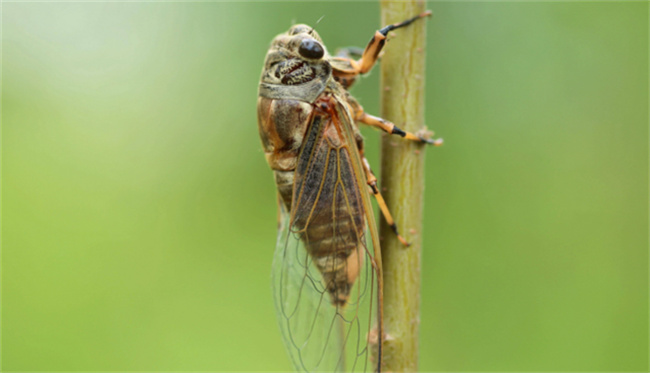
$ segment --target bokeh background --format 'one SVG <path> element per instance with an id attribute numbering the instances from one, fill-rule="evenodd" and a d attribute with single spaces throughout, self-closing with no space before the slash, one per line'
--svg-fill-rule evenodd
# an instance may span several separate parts
<path id="1" fill-rule="evenodd" d="M 3 3 L 2 8 L 2 367 L 3 371 L 233 371 L 281 371 L 290 369 L 274 319 L 269 277 L 276 232 L 275 188 L 261 150 L 256 125 L 256 90 L 264 56 L 271 38 L 296 22 L 312 24 L 325 14 L 317 29 L 330 49 L 352 45 L 364 46 L 379 24 L 379 6 L 376 2 L 122 3 Z M 427 371 L 648 371 L 648 99 L 648 2 L 432 2 L 427 39 L 427 124 L 446 140 L 445 147 L 427 150 L 421 334 L 421 369 Z M 373 72 L 352 90 L 369 113 L 379 114 L 378 71 Z M 378 172 L 378 133 L 364 129 L 372 164 Z"/>

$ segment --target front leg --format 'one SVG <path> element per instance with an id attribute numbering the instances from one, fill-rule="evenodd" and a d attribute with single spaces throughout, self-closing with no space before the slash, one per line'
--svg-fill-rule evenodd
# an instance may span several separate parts
<path id="1" fill-rule="evenodd" d="M 371 70 L 377 60 L 379 54 L 384 47 L 387 36 L 389 32 L 408 25 L 418 19 L 432 15 L 431 11 L 427 11 L 402 22 L 386 26 L 383 28 L 375 32 L 375 34 L 371 39 L 364 52 L 362 58 L 358 61 L 360 74 L 363 74 Z"/>
<path id="2" fill-rule="evenodd" d="M 353 84 L 359 74 L 364 74 L 371 70 L 376 63 L 386 41 L 388 33 L 393 30 L 406 26 L 417 20 L 432 15 L 430 10 L 404 21 L 383 27 L 375 33 L 364 50 L 359 60 L 355 60 L 348 57 L 333 57 L 330 61 L 333 68 L 333 74 L 336 80 L 340 82 L 346 89 Z M 345 50 L 347 53 L 351 50 Z"/>

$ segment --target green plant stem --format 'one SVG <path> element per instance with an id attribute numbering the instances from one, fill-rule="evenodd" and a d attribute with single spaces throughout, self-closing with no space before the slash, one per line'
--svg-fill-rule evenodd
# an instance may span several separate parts
<path id="1" fill-rule="evenodd" d="M 401 233 L 412 245 L 408 248 L 401 244 L 383 219 L 380 229 L 382 250 L 384 289 L 384 314 L 386 338 L 383 351 L 383 372 L 410 372 L 418 370 L 418 359 L 420 312 L 421 256 L 424 173 L 424 146 L 395 136 L 385 135 L 382 139 L 381 166 L 382 193 Z M 405 131 L 418 132 L 424 128 L 424 96 L 425 40 L 427 19 L 423 19 L 404 28 L 391 32 L 384 56 L 381 61 L 382 117 L 393 122 Z M 412 0 L 399 1 L 381 1 L 381 17 L 383 25 L 399 22 L 425 11 L 425 2 Z"/>

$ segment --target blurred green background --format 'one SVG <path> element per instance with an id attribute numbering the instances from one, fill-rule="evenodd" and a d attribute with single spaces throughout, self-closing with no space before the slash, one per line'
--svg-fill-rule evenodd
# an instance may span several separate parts
<path id="1" fill-rule="evenodd" d="M 312 23 L 325 14 L 317 29 L 331 51 L 345 45 L 364 46 L 379 24 L 379 6 L 376 2 L 332 3 L 97 3 L 3 3 L 2 16 L 2 369 L 6 371 L 135 371 L 139 370 L 278 371 L 290 369 L 275 322 L 269 280 L 276 230 L 275 186 L 263 156 L 256 128 L 256 90 L 269 40 L 295 22 Z M 648 2 L 606 2 L 466 3 L 432 2 L 428 31 L 427 124 L 446 140 L 445 147 L 428 150 L 421 330 L 421 369 L 427 371 L 648 371 L 648 98 Z M 352 90 L 369 113 L 379 114 L 378 71 L 373 72 Z M 378 171 L 378 133 L 364 129 L 373 166 Z"/>

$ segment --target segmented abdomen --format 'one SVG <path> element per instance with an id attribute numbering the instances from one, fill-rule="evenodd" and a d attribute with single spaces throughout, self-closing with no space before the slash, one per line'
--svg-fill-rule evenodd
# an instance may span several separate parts
<path id="1" fill-rule="evenodd" d="M 358 227 L 358 223 L 348 215 L 346 209 L 334 205 L 332 215 L 339 216 L 336 220 L 325 217 L 312 220 L 304 230 L 303 241 L 316 266 L 323 276 L 325 286 L 330 295 L 333 303 L 343 305 L 347 303 L 352 286 L 356 280 L 362 265 L 363 257 L 358 239 L 363 234 L 363 227 Z"/>

